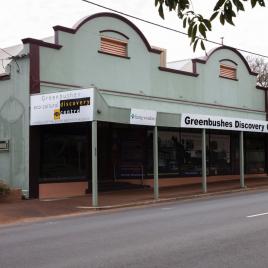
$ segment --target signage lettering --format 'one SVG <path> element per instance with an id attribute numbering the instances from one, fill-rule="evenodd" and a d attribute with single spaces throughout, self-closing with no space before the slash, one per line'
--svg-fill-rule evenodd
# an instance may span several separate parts
<path id="1" fill-rule="evenodd" d="M 83 89 L 81 90 L 76 90 L 63 92 L 59 92 L 50 94 L 31 95 L 31 125 L 39 125 L 52 124 L 63 123 L 78 122 L 93 121 L 93 89 Z"/>
<path id="2" fill-rule="evenodd" d="M 223 117 L 203 115 L 187 114 L 182 114 L 181 117 L 181 127 L 196 128 L 218 129 L 227 130 L 243 131 L 258 132 L 268 132 L 268 121 L 254 120 L 243 119 Z"/>
<path id="3" fill-rule="evenodd" d="M 152 110 L 151 110 L 132 109 L 131 108 L 130 117 L 130 124 L 143 125 L 148 125 L 155 126 L 156 124 L 156 120 L 157 112 Z"/>

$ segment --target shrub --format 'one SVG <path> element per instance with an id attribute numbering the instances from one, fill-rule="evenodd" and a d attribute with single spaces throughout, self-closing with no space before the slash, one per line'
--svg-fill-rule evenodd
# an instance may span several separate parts
<path id="1" fill-rule="evenodd" d="M 6 184 L 2 181 L 0 181 L 0 197 L 8 195 L 10 193 L 10 189 L 7 184 Z"/>

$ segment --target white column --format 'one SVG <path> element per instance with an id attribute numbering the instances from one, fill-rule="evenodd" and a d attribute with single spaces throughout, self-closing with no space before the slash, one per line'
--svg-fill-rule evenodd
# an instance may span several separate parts
<path id="1" fill-rule="evenodd" d="M 154 127 L 153 140 L 153 151 L 154 169 L 154 199 L 156 199 L 156 201 L 159 197 L 159 185 L 158 164 L 158 130 L 157 126 Z"/>
<path id="2" fill-rule="evenodd" d="M 206 129 L 202 129 L 202 188 L 204 193 L 208 192 L 207 191 L 207 176 L 206 172 L 207 174 L 206 167 Z"/>
<path id="3" fill-rule="evenodd" d="M 240 184 L 241 188 L 244 188 L 245 187 L 244 172 L 244 136 L 242 130 L 240 133 L 240 146 L 239 150 L 240 154 Z"/>
<path id="4" fill-rule="evenodd" d="M 98 207 L 98 181 L 97 162 L 97 121 L 92 121 L 92 206 L 94 207 Z"/>

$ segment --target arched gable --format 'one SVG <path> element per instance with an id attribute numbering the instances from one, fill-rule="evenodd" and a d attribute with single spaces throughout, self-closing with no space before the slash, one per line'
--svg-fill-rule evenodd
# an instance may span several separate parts
<path id="1" fill-rule="evenodd" d="M 100 12 L 102 13 L 97 13 L 93 15 L 89 16 L 85 18 L 76 25 L 75 28 L 69 28 L 61 26 L 54 26 L 53 28 L 55 32 L 55 41 L 57 44 L 58 40 L 58 32 L 60 31 L 75 34 L 84 24 L 89 22 L 96 18 L 103 17 L 108 17 L 115 18 L 129 25 L 139 36 L 145 45 L 148 51 L 154 53 L 160 54 L 163 52 L 162 51 L 151 47 L 148 41 L 144 35 L 134 23 L 122 16 L 114 13 L 104 12 Z"/>
<path id="2" fill-rule="evenodd" d="M 236 54 L 242 61 L 244 64 L 250 75 L 257 76 L 258 74 L 252 71 L 247 61 L 241 53 L 236 49 L 232 47 L 228 46 L 221 46 L 214 49 L 210 52 L 209 53 L 206 57 L 202 58 L 197 58 L 192 60 L 193 64 L 193 69 L 195 73 L 196 69 L 196 63 L 206 64 L 207 62 L 213 54 L 220 50 L 225 49 L 229 50 Z M 221 60 L 229 61 L 233 62 L 233 60 L 228 58 L 228 59 L 226 58 Z"/>

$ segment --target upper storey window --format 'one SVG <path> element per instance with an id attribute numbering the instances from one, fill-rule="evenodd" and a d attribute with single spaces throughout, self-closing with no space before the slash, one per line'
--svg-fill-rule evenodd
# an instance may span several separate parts
<path id="1" fill-rule="evenodd" d="M 105 53 L 112 55 L 128 58 L 127 51 L 127 42 L 109 37 L 103 36 L 102 37 L 101 35 L 100 52 Z"/>
<path id="2" fill-rule="evenodd" d="M 220 61 L 220 77 L 226 78 L 228 79 L 237 80 L 237 64 L 235 62 L 224 60 L 225 61 Z"/>

